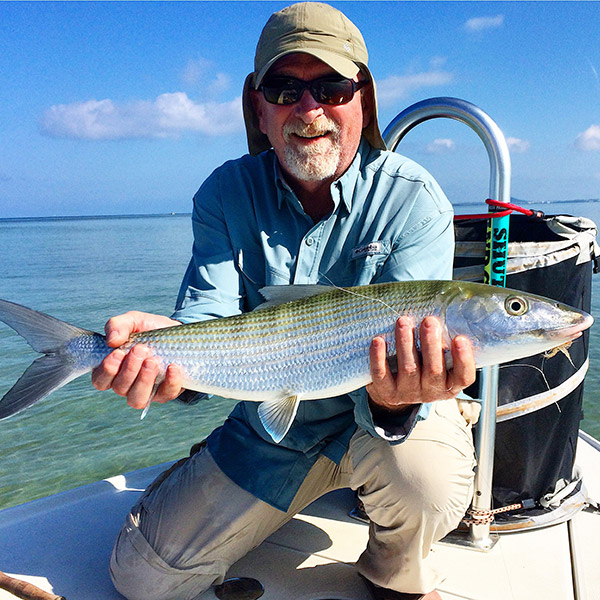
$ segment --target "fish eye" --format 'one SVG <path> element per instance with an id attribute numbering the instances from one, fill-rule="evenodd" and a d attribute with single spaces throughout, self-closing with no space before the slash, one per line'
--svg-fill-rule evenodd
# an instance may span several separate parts
<path id="1" fill-rule="evenodd" d="M 524 314 L 528 311 L 529 307 L 527 301 L 523 298 L 516 296 L 511 296 L 505 300 L 505 308 L 508 314 L 515 316 L 520 316 Z"/>

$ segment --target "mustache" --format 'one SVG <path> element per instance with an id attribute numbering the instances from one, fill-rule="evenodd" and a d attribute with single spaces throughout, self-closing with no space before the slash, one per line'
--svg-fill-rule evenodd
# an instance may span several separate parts
<path id="1" fill-rule="evenodd" d="M 306 124 L 300 121 L 292 121 L 285 124 L 283 128 L 283 135 L 285 140 L 288 141 L 291 135 L 294 134 L 301 137 L 315 137 L 332 133 L 335 137 L 339 132 L 339 125 L 334 121 L 328 117 L 324 117 L 309 124 Z"/>

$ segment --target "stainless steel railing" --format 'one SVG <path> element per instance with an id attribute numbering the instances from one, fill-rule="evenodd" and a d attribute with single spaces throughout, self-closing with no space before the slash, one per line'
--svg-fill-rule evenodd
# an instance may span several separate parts
<path id="1" fill-rule="evenodd" d="M 510 202 L 510 187 L 511 169 L 509 152 L 504 136 L 498 126 L 483 110 L 472 104 L 460 99 L 443 97 L 427 99 L 412 105 L 399 114 L 384 131 L 383 137 L 389 149 L 394 150 L 406 134 L 417 125 L 425 121 L 437 118 L 450 118 L 465 124 L 475 131 L 482 141 L 488 153 L 490 168 L 489 197 L 504 202 Z M 492 501 L 492 482 L 495 440 L 496 414 L 498 403 L 498 365 L 482 369 L 480 380 L 480 397 L 482 401 L 482 411 L 476 431 L 475 444 L 478 465 L 475 477 L 475 485 L 472 509 L 479 511 L 490 511 Z M 490 534 L 490 524 L 480 525 L 471 525 L 470 536 L 470 545 L 478 549 L 487 550 L 493 546 L 494 540 Z M 488 262 L 494 256 L 496 272 L 500 274 L 501 285 L 505 285 L 506 243 L 502 262 L 502 249 L 493 250 L 494 230 L 490 229 L 488 244 Z M 507 220 L 503 225 L 500 221 L 509 217 L 502 217 L 494 220 L 493 228 L 504 226 L 507 234 L 508 228 Z"/>

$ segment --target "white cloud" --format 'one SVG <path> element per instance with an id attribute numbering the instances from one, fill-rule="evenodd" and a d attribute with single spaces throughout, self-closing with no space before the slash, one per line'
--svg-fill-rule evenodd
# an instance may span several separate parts
<path id="1" fill-rule="evenodd" d="M 445 66 L 447 62 L 447 57 L 439 56 L 435 56 L 431 58 L 430 63 L 430 67 L 435 70 L 438 70 Z"/>
<path id="2" fill-rule="evenodd" d="M 528 152 L 530 148 L 530 142 L 527 140 L 523 140 L 518 138 L 512 137 L 508 137 L 506 140 L 508 147 L 510 151 L 516 154 L 522 154 Z"/>
<path id="3" fill-rule="evenodd" d="M 243 129 L 243 123 L 240 98 L 224 103 L 211 102 L 196 103 L 182 92 L 160 94 L 155 100 L 142 100 L 125 103 L 116 103 L 109 99 L 97 101 L 93 100 L 53 106 L 46 111 L 41 120 L 41 129 L 44 134 L 53 137 L 96 140 L 115 140 L 120 139 L 176 137 L 187 131 L 197 132 L 209 136 L 215 136 Z"/>
<path id="4" fill-rule="evenodd" d="M 492 17 L 480 17 L 472 18 L 466 21 L 465 25 L 465 29 L 469 31 L 476 32 L 492 29 L 498 28 L 502 26 L 504 22 L 504 15 L 500 14 Z"/>
<path id="5" fill-rule="evenodd" d="M 585 151 L 600 151 L 600 125 L 591 125 L 588 129 L 578 135 L 575 141 L 575 147 L 580 150 Z"/>
<path id="6" fill-rule="evenodd" d="M 231 77 L 224 73 L 217 73 L 215 79 L 212 83 L 208 84 L 207 89 L 210 96 L 216 96 L 228 90 L 231 86 Z"/>
<path id="7" fill-rule="evenodd" d="M 400 76 L 391 76 L 377 82 L 377 95 L 379 102 L 385 105 L 407 97 L 412 93 L 421 89 L 446 85 L 453 80 L 453 76 L 450 72 L 438 70 L 431 71 Z"/>
<path id="8" fill-rule="evenodd" d="M 231 77 L 228 75 L 219 71 L 213 76 L 214 66 L 212 62 L 203 58 L 197 59 L 190 59 L 181 73 L 181 79 L 185 84 L 195 86 L 202 85 L 202 90 L 207 97 L 215 97 L 231 88 Z M 210 81 L 211 77 L 214 80 Z"/>
<path id="9" fill-rule="evenodd" d="M 443 138 L 439 138 L 441 139 L 436 139 L 427 146 L 427 152 L 431 154 L 438 154 L 447 152 L 455 150 L 455 142 L 451 139 Z"/>
<path id="10" fill-rule="evenodd" d="M 192 84 L 198 83 L 207 73 L 212 67 L 212 62 L 203 58 L 199 58 L 197 59 L 190 59 L 181 73 L 181 77 L 185 83 Z"/>

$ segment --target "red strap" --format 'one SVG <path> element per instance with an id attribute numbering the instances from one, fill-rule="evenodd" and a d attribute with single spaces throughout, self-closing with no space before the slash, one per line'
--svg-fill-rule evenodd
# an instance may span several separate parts
<path id="1" fill-rule="evenodd" d="M 454 220 L 478 219 L 488 219 L 501 217 L 509 215 L 514 211 L 520 212 L 526 215 L 541 218 L 544 216 L 544 212 L 526 209 L 514 204 L 491 199 L 487 199 L 485 202 L 490 206 L 498 208 L 503 208 L 504 210 L 499 211 L 497 210 L 486 213 L 479 214 L 455 215 Z"/>

